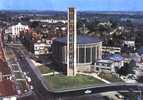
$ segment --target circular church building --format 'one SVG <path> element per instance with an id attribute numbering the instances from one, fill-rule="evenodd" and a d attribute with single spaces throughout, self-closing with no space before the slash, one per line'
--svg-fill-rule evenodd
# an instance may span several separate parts
<path id="1" fill-rule="evenodd" d="M 79 35 L 78 37 L 77 35 L 77 46 L 76 55 L 77 53 L 76 57 L 78 58 L 76 58 L 77 62 L 76 60 L 77 66 L 77 71 L 89 71 L 87 72 L 93 71 L 91 70 L 95 68 L 92 68 L 92 64 L 97 60 L 102 58 L 102 42 L 99 38 L 95 37 L 92 37 L 83 35 Z M 63 65 L 64 69 L 66 68 L 67 60 L 67 37 L 60 37 L 62 38 L 58 38 L 53 41 L 52 48 L 52 52 L 54 61 L 58 64 Z"/>

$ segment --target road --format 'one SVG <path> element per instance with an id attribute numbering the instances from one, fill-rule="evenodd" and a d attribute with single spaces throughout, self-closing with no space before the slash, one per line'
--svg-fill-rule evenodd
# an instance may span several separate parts
<path id="1" fill-rule="evenodd" d="M 43 90 L 41 85 L 39 85 L 39 82 L 36 78 L 35 74 L 33 74 L 32 68 L 31 70 L 29 65 L 23 56 L 22 52 L 21 51 L 21 50 L 14 48 L 9 48 L 12 49 L 18 59 L 17 59 L 23 72 L 25 72 L 29 75 L 27 76 L 30 76 L 32 80 L 32 85 L 35 85 L 33 86 L 37 88 L 34 88 L 34 92 L 32 96 L 30 98 L 29 96 L 30 99 L 29 100 L 32 98 L 36 98 L 38 100 L 45 100 L 44 96 L 42 96 L 42 92 L 41 91 Z M 28 98 L 28 97 L 27 96 L 25 100 L 29 99 Z"/>

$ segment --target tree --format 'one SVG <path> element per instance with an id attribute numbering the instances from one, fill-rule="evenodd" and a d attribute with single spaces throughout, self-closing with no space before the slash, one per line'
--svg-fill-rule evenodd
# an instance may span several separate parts
<path id="1" fill-rule="evenodd" d="M 136 62 L 133 60 L 131 60 L 129 64 L 128 63 L 128 67 L 127 70 L 129 74 L 134 74 L 134 71 L 133 71 L 136 66 Z"/>
<path id="2" fill-rule="evenodd" d="M 9 34 L 8 36 L 8 40 L 7 40 L 9 44 L 12 40 L 12 38 Z"/>
<path id="3" fill-rule="evenodd" d="M 34 22 L 31 22 L 29 26 L 32 28 L 37 28 L 40 24 L 40 22 L 36 21 L 32 21 Z"/>
<path id="4" fill-rule="evenodd" d="M 121 75 L 125 76 L 129 74 L 134 74 L 134 71 L 133 71 L 136 66 L 136 62 L 133 60 L 131 60 L 129 64 L 127 63 L 124 64 L 124 66 L 117 70 L 117 72 L 121 77 Z"/>
<path id="5" fill-rule="evenodd" d="M 81 26 L 83 25 L 82 21 L 78 20 L 77 23 L 77 28 L 83 27 Z"/>
<path id="6" fill-rule="evenodd" d="M 139 76 L 137 79 L 138 82 L 143 83 L 143 76 Z"/>
<path id="7" fill-rule="evenodd" d="M 117 72 L 119 75 L 120 77 L 121 75 L 126 76 L 128 74 L 126 68 L 127 70 L 127 65 L 124 66 L 117 70 Z"/>

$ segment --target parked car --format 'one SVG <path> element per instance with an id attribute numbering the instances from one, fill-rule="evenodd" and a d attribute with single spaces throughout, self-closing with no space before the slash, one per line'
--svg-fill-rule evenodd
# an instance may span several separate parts
<path id="1" fill-rule="evenodd" d="M 120 94 L 115 94 L 115 96 L 119 99 L 124 100 L 124 96 Z"/>
<path id="2" fill-rule="evenodd" d="M 128 79 L 135 80 L 137 78 L 135 74 L 128 74 L 127 77 Z"/>

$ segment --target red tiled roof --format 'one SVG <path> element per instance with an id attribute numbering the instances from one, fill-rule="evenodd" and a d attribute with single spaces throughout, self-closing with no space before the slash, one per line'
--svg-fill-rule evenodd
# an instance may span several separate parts
<path id="1" fill-rule="evenodd" d="M 16 95 L 16 90 L 15 83 L 14 83 L 10 80 L 3 80 L 1 81 L 0 82 L 0 96 L 11 96 Z"/>
<path id="2" fill-rule="evenodd" d="M 1 81 L 0 79 L 0 97 L 9 96 L 17 95 L 16 94 L 16 84 L 11 80 L 3 79 L 3 77 Z M 2 40 L 1 33 L 0 36 L 0 71 L 2 74 L 3 75 L 7 75 L 11 74 L 11 72 L 10 68 L 9 68 L 4 56 L 4 52 L 2 48 L 3 48 L 3 44 L 1 40 Z"/>
<path id="3" fill-rule="evenodd" d="M 0 72 L 4 75 L 12 74 L 11 73 L 10 68 L 8 66 L 6 62 L 2 62 L 0 59 Z"/>

